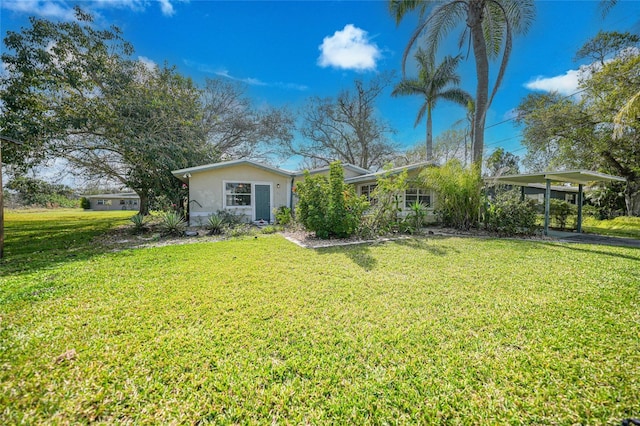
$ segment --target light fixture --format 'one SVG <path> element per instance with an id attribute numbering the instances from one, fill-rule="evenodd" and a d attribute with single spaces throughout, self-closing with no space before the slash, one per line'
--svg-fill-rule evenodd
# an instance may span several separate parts
<path id="1" fill-rule="evenodd" d="M 276 188 L 280 188 L 280 184 L 278 183 L 276 186 Z"/>

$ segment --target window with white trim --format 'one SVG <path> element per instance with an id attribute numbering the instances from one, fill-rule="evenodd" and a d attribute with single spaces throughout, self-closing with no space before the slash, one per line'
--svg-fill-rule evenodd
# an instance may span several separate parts
<path id="1" fill-rule="evenodd" d="M 377 201 L 376 199 L 372 197 L 372 193 L 373 193 L 377 186 L 377 184 L 370 184 L 366 185 L 362 185 L 360 188 L 360 195 L 365 196 L 367 201 L 369 201 L 371 205 L 375 205 Z"/>
<path id="2" fill-rule="evenodd" d="M 225 186 L 226 206 L 233 207 L 252 206 L 251 193 L 251 183 L 235 182 L 226 182 Z"/>
<path id="3" fill-rule="evenodd" d="M 431 195 L 429 190 L 422 189 L 418 188 L 408 188 L 405 192 L 405 207 L 410 208 L 413 204 L 417 202 L 421 204 L 425 207 L 431 207 Z"/>

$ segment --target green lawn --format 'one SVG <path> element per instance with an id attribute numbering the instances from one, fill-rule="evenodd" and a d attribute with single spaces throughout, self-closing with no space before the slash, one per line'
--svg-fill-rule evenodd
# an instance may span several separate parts
<path id="1" fill-rule="evenodd" d="M 259 424 L 619 424 L 623 418 L 640 416 L 640 249 L 513 240 L 431 237 L 367 246 L 304 250 L 276 234 L 219 242 L 108 252 L 91 243 L 91 234 L 124 221 L 122 213 L 79 214 L 72 220 L 51 219 L 52 237 L 43 222 L 32 221 L 43 241 L 34 243 L 23 214 L 7 214 L 7 256 L 0 272 L 0 424 L 32 423 Z M 45 248 L 37 254 L 27 254 L 41 244 Z M 76 226 L 83 238 L 73 238 Z"/>

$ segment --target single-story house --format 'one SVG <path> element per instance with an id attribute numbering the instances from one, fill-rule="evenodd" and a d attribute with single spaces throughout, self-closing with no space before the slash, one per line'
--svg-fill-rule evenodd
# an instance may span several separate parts
<path id="1" fill-rule="evenodd" d="M 274 210 L 282 206 L 295 208 L 296 199 L 293 189 L 297 181 L 304 179 L 304 171 L 289 171 L 251 160 L 233 160 L 172 171 L 173 175 L 188 185 L 189 191 L 189 221 L 191 226 L 204 225 L 208 217 L 221 210 L 225 210 L 241 216 L 245 222 L 271 222 L 275 221 Z M 343 164 L 345 182 L 355 185 L 357 192 L 368 197 L 375 185 L 377 177 L 386 172 L 374 172 L 349 164 Z M 402 197 L 401 205 L 404 211 L 408 212 L 412 201 L 420 201 L 427 205 L 431 218 L 436 197 L 432 191 L 411 187 Z M 391 173 L 398 173 L 405 169 L 409 172 L 409 177 L 415 177 L 427 163 L 423 163 L 390 170 Z M 311 174 L 329 174 L 329 166 L 308 171 Z"/>
<path id="2" fill-rule="evenodd" d="M 103 194 L 87 195 L 83 196 L 88 199 L 90 203 L 90 209 L 99 211 L 106 210 L 139 210 L 140 198 L 135 192 L 128 192 L 126 193 L 119 193 Z"/>

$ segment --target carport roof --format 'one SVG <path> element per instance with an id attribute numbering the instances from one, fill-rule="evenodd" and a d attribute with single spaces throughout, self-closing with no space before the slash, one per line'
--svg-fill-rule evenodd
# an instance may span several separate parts
<path id="1" fill-rule="evenodd" d="M 556 182 L 567 182 L 577 184 L 587 184 L 591 182 L 606 181 L 618 181 L 623 182 L 627 180 L 624 178 L 593 171 L 581 170 L 575 170 L 571 171 L 551 171 L 547 172 L 530 174 L 508 175 L 498 177 L 488 178 L 487 181 L 497 183 L 519 185 L 525 185 L 533 183 L 544 183 L 548 180 Z"/>

